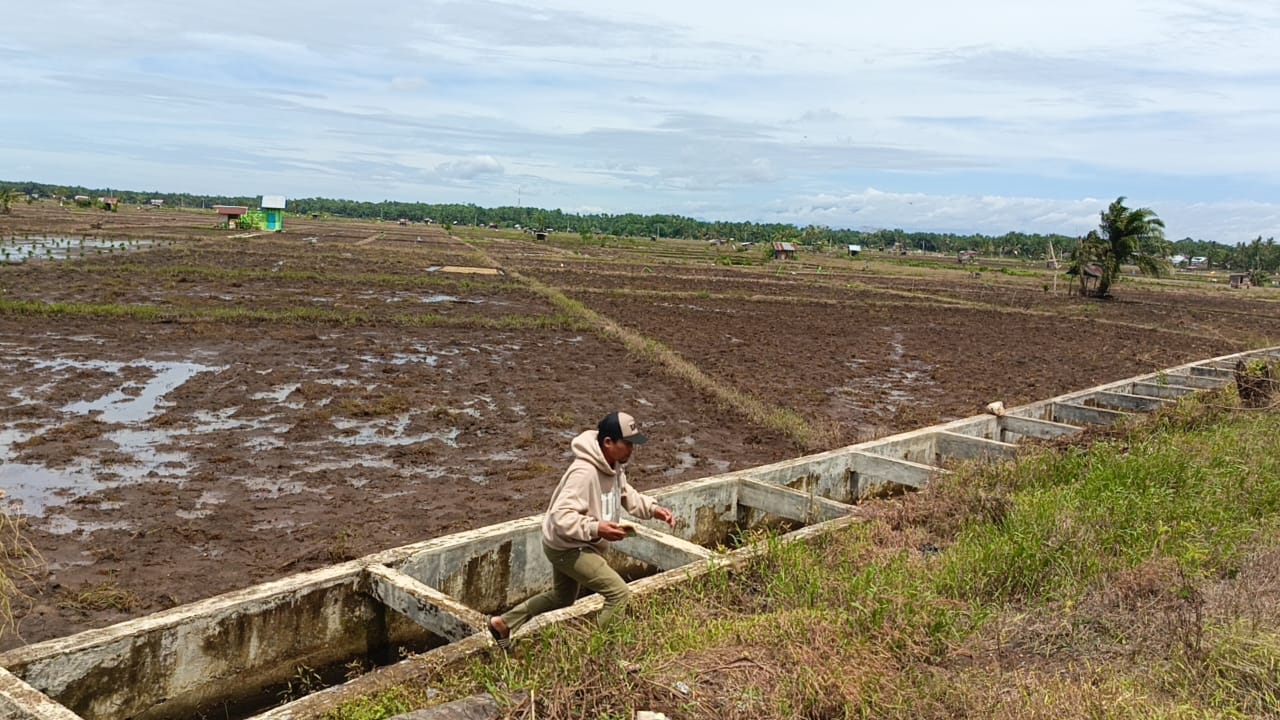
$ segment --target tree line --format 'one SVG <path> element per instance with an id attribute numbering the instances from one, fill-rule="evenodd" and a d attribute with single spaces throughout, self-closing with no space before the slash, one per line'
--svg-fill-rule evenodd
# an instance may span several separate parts
<path id="1" fill-rule="evenodd" d="M 801 227 L 792 224 L 698 220 L 694 218 L 668 214 L 577 214 L 555 209 L 507 206 L 488 208 L 472 204 L 448 204 L 392 201 L 372 202 L 316 197 L 289 199 L 289 212 L 302 215 L 317 214 L 362 219 L 429 221 L 441 224 L 488 226 L 577 233 L 587 236 L 618 236 L 712 240 L 756 243 L 782 241 L 810 247 L 859 245 L 866 249 L 933 252 L 947 254 L 974 251 L 983 256 L 1040 259 L 1052 255 L 1066 259 L 1089 237 L 1013 232 L 996 235 L 905 231 L 901 228 L 868 230 L 843 229 L 817 225 Z M 1160 250 L 1171 255 L 1206 258 L 1210 267 L 1238 270 L 1255 270 L 1272 274 L 1280 272 L 1280 251 L 1271 237 L 1233 245 L 1189 238 L 1160 244 Z M 113 196 L 126 204 L 145 204 L 152 199 L 162 199 L 166 206 L 197 208 L 219 204 L 257 206 L 260 196 L 228 196 L 102 189 L 28 182 L 0 182 L 0 190 L 9 189 L 18 194 L 68 198 L 76 195 Z"/>

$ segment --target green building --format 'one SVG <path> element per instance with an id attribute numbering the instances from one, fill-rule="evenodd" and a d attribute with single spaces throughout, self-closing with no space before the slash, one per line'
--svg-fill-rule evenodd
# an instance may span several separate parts
<path id="1" fill-rule="evenodd" d="M 278 232 L 283 230 L 284 213 L 286 204 L 286 198 L 282 195 L 264 195 L 260 206 L 265 218 L 263 229 L 270 231 Z"/>

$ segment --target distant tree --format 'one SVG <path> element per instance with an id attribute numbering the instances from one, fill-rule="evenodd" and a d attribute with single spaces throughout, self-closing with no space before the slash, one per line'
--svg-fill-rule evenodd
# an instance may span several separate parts
<path id="1" fill-rule="evenodd" d="M 1164 224 L 1150 208 L 1131 209 L 1124 205 L 1125 198 L 1121 196 L 1100 214 L 1101 222 L 1096 240 L 1087 239 L 1081 243 L 1082 254 L 1102 268 L 1095 295 L 1099 297 L 1108 297 L 1111 285 L 1120 277 L 1122 264 L 1134 264 L 1142 274 L 1158 277 L 1168 273 L 1169 265 L 1167 259 L 1169 246 L 1164 236 Z"/>
<path id="2" fill-rule="evenodd" d="M 10 187 L 6 187 L 0 190 L 0 214 L 7 215 L 11 213 L 11 203 L 16 199 L 17 195 L 16 191 Z"/>

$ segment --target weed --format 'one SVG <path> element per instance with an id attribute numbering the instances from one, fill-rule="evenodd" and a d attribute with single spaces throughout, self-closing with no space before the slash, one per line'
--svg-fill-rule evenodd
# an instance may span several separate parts
<path id="1" fill-rule="evenodd" d="M 344 702 L 325 715 L 325 720 L 381 720 L 409 712 L 422 705 L 427 699 L 424 694 L 403 686 L 394 686 L 372 695 Z"/>
<path id="2" fill-rule="evenodd" d="M 304 697 L 324 688 L 324 682 L 320 674 L 313 669 L 305 665 L 300 665 L 295 669 L 293 677 L 286 681 L 278 693 L 280 702 L 285 703 Z"/>
<path id="3" fill-rule="evenodd" d="M 77 594 L 64 596 L 57 604 L 61 608 L 86 614 L 106 610 L 114 610 L 122 612 L 130 612 L 137 608 L 140 603 L 138 597 L 132 592 L 119 588 L 114 580 L 103 582 Z"/>
<path id="4" fill-rule="evenodd" d="M 367 398 L 344 398 L 337 403 L 338 409 L 345 415 L 358 418 L 368 418 L 392 416 L 407 412 L 411 405 L 406 397 L 399 395 L 392 395 L 378 394 Z"/>
<path id="5" fill-rule="evenodd" d="M 355 534 L 350 528 L 342 528 L 335 533 L 326 549 L 326 556 L 329 562 L 338 563 L 353 559 L 358 556 L 353 546 Z"/>
<path id="6" fill-rule="evenodd" d="M 22 603 L 26 598 L 19 588 L 19 583 L 30 579 L 42 564 L 40 556 L 23 535 L 24 521 L 10 516 L 7 512 L 0 511 L 0 636 L 14 628 L 13 612 L 15 603 Z M 0 490 L 0 501 L 5 497 L 4 491 Z"/>

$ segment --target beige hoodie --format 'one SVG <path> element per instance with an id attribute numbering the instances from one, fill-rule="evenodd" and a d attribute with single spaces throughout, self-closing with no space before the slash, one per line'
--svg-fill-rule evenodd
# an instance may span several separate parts
<path id="1" fill-rule="evenodd" d="M 605 458 L 598 442 L 596 429 L 580 433 L 570 444 L 575 458 L 562 477 L 552 497 L 542 525 L 542 536 L 545 544 L 555 549 L 592 548 L 603 550 L 609 544 L 598 536 L 598 525 L 601 520 L 617 521 L 617 517 L 605 518 L 603 497 L 611 492 L 629 514 L 648 520 L 657 506 L 656 500 L 632 488 L 626 480 L 624 467 L 611 468 Z"/>

